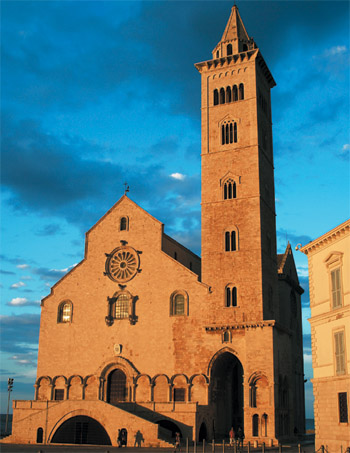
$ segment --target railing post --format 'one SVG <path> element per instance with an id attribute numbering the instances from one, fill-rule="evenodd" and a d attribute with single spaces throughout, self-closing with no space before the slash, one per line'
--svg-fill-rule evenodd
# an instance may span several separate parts
<path id="1" fill-rule="evenodd" d="M 250 453 L 250 441 L 248 441 L 248 453 Z"/>
<path id="2" fill-rule="evenodd" d="M 298 447 L 298 453 L 301 453 L 301 445 L 299 442 Z"/>
<path id="3" fill-rule="evenodd" d="M 189 440 L 187 436 L 186 441 L 186 453 L 189 453 Z"/>
<path id="4" fill-rule="evenodd" d="M 262 453 L 265 453 L 265 442 L 263 442 L 262 445 Z"/>
<path id="5" fill-rule="evenodd" d="M 196 443 L 196 439 L 194 442 L 194 453 L 197 453 Z"/>
<path id="6" fill-rule="evenodd" d="M 212 453 L 215 453 L 215 441 L 213 438 L 212 443 Z"/>
<path id="7" fill-rule="evenodd" d="M 280 453 L 282 453 L 282 445 L 280 442 L 278 446 L 279 452 Z"/>
<path id="8" fill-rule="evenodd" d="M 225 441 L 223 438 L 223 453 L 225 453 Z"/>
<path id="9" fill-rule="evenodd" d="M 205 453 L 205 439 L 203 439 L 203 453 Z"/>

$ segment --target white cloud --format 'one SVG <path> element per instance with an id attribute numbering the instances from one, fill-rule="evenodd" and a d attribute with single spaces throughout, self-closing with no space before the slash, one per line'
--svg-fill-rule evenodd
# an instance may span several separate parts
<path id="1" fill-rule="evenodd" d="M 16 267 L 20 269 L 24 269 L 29 268 L 29 265 L 27 264 L 20 264 L 16 266 Z"/>
<path id="2" fill-rule="evenodd" d="M 184 175 L 180 173 L 173 173 L 169 176 L 172 177 L 174 179 L 182 181 L 185 179 L 186 175 Z"/>
<path id="3" fill-rule="evenodd" d="M 18 298 L 13 298 L 9 303 L 8 305 L 16 306 L 20 306 L 24 305 L 28 303 L 28 299 L 24 298 L 16 297 Z"/>
<path id="4" fill-rule="evenodd" d="M 307 277 L 309 276 L 308 271 L 308 267 L 300 266 L 297 267 L 298 275 L 300 277 Z"/>
<path id="5" fill-rule="evenodd" d="M 342 150 L 343 152 L 350 151 L 350 144 L 344 144 L 342 148 Z"/>
<path id="6" fill-rule="evenodd" d="M 14 289 L 26 286 L 26 284 L 24 282 L 20 281 L 19 282 L 12 284 L 10 288 Z"/>
<path id="7" fill-rule="evenodd" d="M 334 56 L 343 54 L 347 51 L 347 47 L 345 46 L 335 46 L 333 47 L 325 50 L 324 54 L 326 57 L 329 56 Z"/>
<path id="8" fill-rule="evenodd" d="M 77 263 L 73 264 L 73 265 L 63 269 L 50 269 L 50 272 L 56 272 L 64 274 L 68 272 L 71 269 L 75 267 L 78 263 Z"/>

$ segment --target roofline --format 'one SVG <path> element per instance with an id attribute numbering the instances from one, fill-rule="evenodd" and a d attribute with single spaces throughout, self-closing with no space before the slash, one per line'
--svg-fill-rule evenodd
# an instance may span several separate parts
<path id="1" fill-rule="evenodd" d="M 191 254 L 193 256 L 200 261 L 201 261 L 201 257 L 197 255 L 189 249 L 183 245 L 179 242 L 175 240 L 175 239 L 163 232 L 163 236 L 165 237 L 179 246 L 187 252 Z"/>
<path id="2" fill-rule="evenodd" d="M 297 245 L 296 249 L 307 255 L 310 252 L 314 249 L 321 247 L 324 243 L 335 240 L 340 234 L 345 234 L 350 233 L 350 218 L 344 222 L 326 233 L 305 245 L 306 246 L 298 247 Z"/>

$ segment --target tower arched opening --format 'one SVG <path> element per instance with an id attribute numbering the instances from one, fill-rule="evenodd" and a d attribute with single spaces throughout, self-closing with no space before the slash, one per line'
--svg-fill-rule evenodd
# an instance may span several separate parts
<path id="1" fill-rule="evenodd" d="M 215 424 L 214 429 L 216 438 L 221 438 L 226 436 L 232 426 L 237 430 L 240 425 L 243 429 L 243 368 L 241 363 L 237 357 L 230 352 L 225 351 L 216 358 L 211 368 L 210 389 L 210 401 L 213 406 L 215 414 L 214 416 Z"/>

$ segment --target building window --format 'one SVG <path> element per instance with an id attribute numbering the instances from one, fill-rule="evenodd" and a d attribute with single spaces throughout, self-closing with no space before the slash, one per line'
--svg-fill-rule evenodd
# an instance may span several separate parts
<path id="1" fill-rule="evenodd" d="M 115 303 L 115 318 L 118 319 L 124 319 L 129 317 L 129 310 L 130 298 L 129 294 L 125 293 L 122 293 L 117 296 Z"/>
<path id="2" fill-rule="evenodd" d="M 36 443 L 42 443 L 43 441 L 43 428 L 39 427 L 37 430 L 37 438 Z"/>
<path id="3" fill-rule="evenodd" d="M 174 401 L 180 402 L 184 402 L 185 400 L 186 389 L 184 388 L 174 388 Z"/>
<path id="4" fill-rule="evenodd" d="M 237 236 L 236 231 L 226 231 L 225 234 L 225 251 L 235 251 L 238 249 L 237 244 Z"/>
<path id="5" fill-rule="evenodd" d="M 227 47 L 227 55 L 232 55 L 232 44 L 228 44 Z"/>
<path id="6" fill-rule="evenodd" d="M 226 123 L 221 125 L 221 144 L 223 145 L 233 143 L 237 143 L 237 124 L 235 121 L 234 123 L 230 122 L 224 122 Z"/>
<path id="7" fill-rule="evenodd" d="M 249 406 L 252 407 L 256 408 L 257 407 L 256 398 L 257 390 L 256 385 L 255 383 L 250 385 L 249 400 Z"/>
<path id="8" fill-rule="evenodd" d="M 219 103 L 219 94 L 217 89 L 215 89 L 214 92 L 214 100 L 213 98 L 214 105 L 218 105 Z"/>
<path id="9" fill-rule="evenodd" d="M 232 101 L 234 102 L 238 100 L 238 90 L 236 85 L 235 84 L 232 88 Z"/>
<path id="10" fill-rule="evenodd" d="M 225 90 L 226 89 L 222 88 L 220 90 L 220 104 L 224 104 L 225 102 Z"/>
<path id="11" fill-rule="evenodd" d="M 230 342 L 230 333 L 229 331 L 225 331 L 223 334 L 222 341 L 223 343 L 227 343 Z"/>
<path id="12" fill-rule="evenodd" d="M 226 298 L 225 303 L 226 307 L 236 307 L 237 305 L 237 289 L 236 287 L 228 286 L 226 288 Z"/>
<path id="13" fill-rule="evenodd" d="M 244 100 L 244 86 L 242 82 L 239 86 L 239 100 Z"/>
<path id="14" fill-rule="evenodd" d="M 258 414 L 254 414 L 252 420 L 252 435 L 255 437 L 259 436 L 259 418 Z"/>
<path id="15" fill-rule="evenodd" d="M 331 277 L 332 297 L 332 304 L 333 308 L 337 308 L 341 306 L 342 305 L 341 296 L 341 285 L 340 268 L 338 268 L 331 271 Z"/>
<path id="16" fill-rule="evenodd" d="M 122 217 L 120 220 L 120 231 L 124 231 L 128 230 L 128 219 L 126 217 Z"/>
<path id="17" fill-rule="evenodd" d="M 231 102 L 231 88 L 229 85 L 226 89 L 226 101 L 227 103 Z"/>
<path id="18" fill-rule="evenodd" d="M 339 415 L 339 422 L 342 423 L 348 423 L 348 409 L 347 396 L 347 392 L 340 392 L 342 393 L 338 393 L 338 397 Z"/>
<path id="19" fill-rule="evenodd" d="M 64 389 L 55 389 L 54 396 L 54 400 L 59 401 L 65 400 L 64 399 Z"/>
<path id="20" fill-rule="evenodd" d="M 186 293 L 184 292 L 175 292 L 171 297 L 171 301 L 170 312 L 171 316 L 184 316 L 188 314 L 188 297 Z"/>
<path id="21" fill-rule="evenodd" d="M 334 333 L 334 338 L 335 360 L 335 365 L 336 375 L 341 375 L 345 374 L 345 346 L 344 331 L 339 331 Z"/>
<path id="22" fill-rule="evenodd" d="M 72 303 L 69 301 L 64 301 L 59 305 L 58 310 L 58 323 L 68 323 L 72 321 Z"/>
<path id="23" fill-rule="evenodd" d="M 232 199 L 236 198 L 236 182 L 231 179 L 228 179 L 224 184 L 224 199 Z"/>

